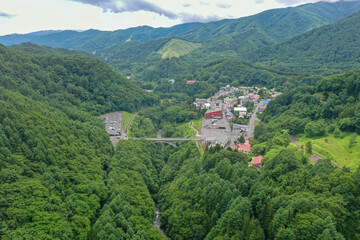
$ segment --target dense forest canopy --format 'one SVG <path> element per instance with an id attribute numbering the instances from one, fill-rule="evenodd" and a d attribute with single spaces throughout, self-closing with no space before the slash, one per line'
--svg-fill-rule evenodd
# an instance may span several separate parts
<path id="1" fill-rule="evenodd" d="M 270 103 L 261 117 L 265 122 L 268 122 L 267 127 L 270 131 L 269 134 L 272 135 L 274 131 L 281 131 L 283 128 L 289 130 L 290 134 L 295 134 L 304 133 L 306 126 L 314 126 L 307 129 L 308 131 L 313 128 L 320 130 L 329 126 L 328 131 L 331 132 L 338 128 L 342 131 L 360 133 L 360 70 L 353 70 L 340 75 L 336 75 L 324 78 L 318 82 L 316 86 L 301 86 L 283 94 Z M 319 135 L 320 133 L 313 136 Z"/>
<path id="2" fill-rule="evenodd" d="M 8 89 L 20 92 L 24 95 L 36 99 L 43 98 L 56 103 L 69 104 L 77 106 L 86 111 L 98 114 L 119 110 L 133 111 L 143 106 L 148 106 L 158 102 L 158 98 L 155 96 L 146 92 L 132 83 L 124 77 L 112 70 L 107 64 L 95 59 L 73 55 L 69 56 L 48 55 L 48 54 L 40 56 L 25 55 L 17 51 L 12 50 L 0 45 L 0 85 Z"/>

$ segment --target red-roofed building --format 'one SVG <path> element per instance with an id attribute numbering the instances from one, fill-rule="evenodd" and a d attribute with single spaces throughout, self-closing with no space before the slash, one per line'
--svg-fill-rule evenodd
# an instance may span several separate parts
<path id="1" fill-rule="evenodd" d="M 267 108 L 267 104 L 263 104 L 259 107 L 259 111 L 262 112 Z"/>
<path id="2" fill-rule="evenodd" d="M 197 81 L 193 80 L 189 80 L 188 82 L 187 80 L 187 84 L 193 84 Z"/>
<path id="3" fill-rule="evenodd" d="M 263 156 L 255 156 L 257 157 L 253 157 L 252 160 L 252 165 L 258 167 L 259 169 L 262 165 Z"/>
<path id="4" fill-rule="evenodd" d="M 223 112 L 222 110 L 210 110 L 205 113 L 205 117 L 206 119 L 213 118 L 222 118 Z"/>
<path id="5" fill-rule="evenodd" d="M 248 140 L 246 140 L 244 144 L 241 144 L 235 145 L 231 148 L 234 150 L 237 149 L 239 151 L 247 154 L 251 153 L 251 146 Z"/>

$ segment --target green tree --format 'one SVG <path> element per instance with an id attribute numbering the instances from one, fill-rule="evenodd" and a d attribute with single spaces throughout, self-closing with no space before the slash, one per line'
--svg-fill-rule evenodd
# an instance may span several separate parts
<path id="1" fill-rule="evenodd" d="M 305 146 L 306 150 L 306 151 L 308 154 L 312 154 L 312 145 L 311 141 L 308 141 Z"/>

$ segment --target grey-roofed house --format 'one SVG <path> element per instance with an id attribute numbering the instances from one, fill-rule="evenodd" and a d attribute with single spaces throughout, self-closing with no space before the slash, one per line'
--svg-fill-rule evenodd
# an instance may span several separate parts
<path id="1" fill-rule="evenodd" d="M 220 146 L 224 147 L 228 144 L 230 140 L 229 136 L 224 134 L 221 134 L 217 136 L 215 142 L 215 143 L 220 145 Z"/>

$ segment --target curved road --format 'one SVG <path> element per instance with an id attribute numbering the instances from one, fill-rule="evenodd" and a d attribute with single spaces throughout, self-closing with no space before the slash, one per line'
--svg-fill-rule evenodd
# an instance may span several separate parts
<path id="1" fill-rule="evenodd" d="M 133 114 L 133 116 L 131 118 L 124 131 L 124 134 L 123 134 L 126 138 L 127 136 L 129 127 L 131 124 L 133 120 L 138 113 L 137 113 Z"/>

